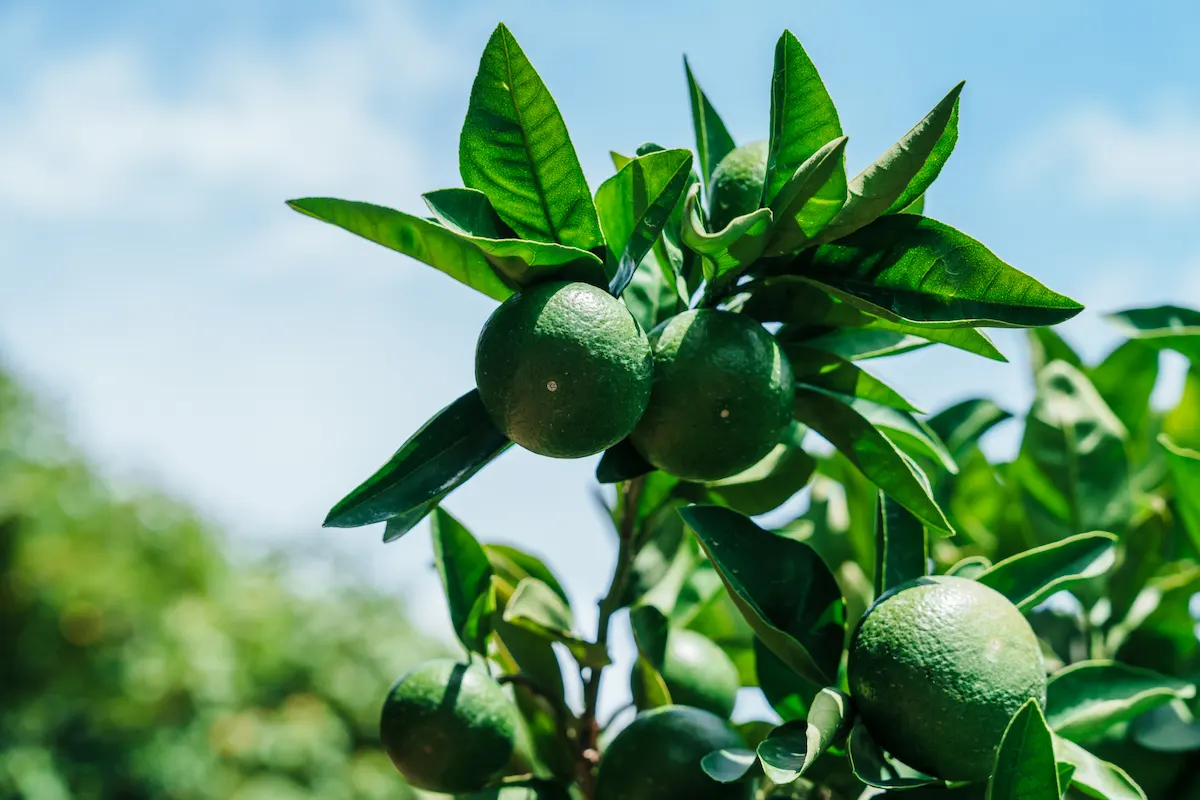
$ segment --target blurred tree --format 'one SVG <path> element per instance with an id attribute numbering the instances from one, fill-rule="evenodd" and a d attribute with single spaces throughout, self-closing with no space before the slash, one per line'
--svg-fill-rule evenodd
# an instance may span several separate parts
<path id="1" fill-rule="evenodd" d="M 222 554 L 220 537 L 187 508 L 155 494 L 119 498 L 71 448 L 9 376 L 0 371 L 0 798 L 30 800 L 73 798 L 397 798 L 413 797 L 378 746 L 378 704 L 388 684 L 407 667 L 434 654 L 438 647 L 413 632 L 396 598 L 340 582 L 306 594 L 287 582 L 288 561 L 235 564 Z"/>

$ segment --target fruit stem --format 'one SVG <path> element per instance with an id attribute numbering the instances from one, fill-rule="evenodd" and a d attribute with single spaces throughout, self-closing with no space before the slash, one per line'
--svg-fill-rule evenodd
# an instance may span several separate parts
<path id="1" fill-rule="evenodd" d="M 645 480 L 642 475 L 623 484 L 620 521 L 618 526 L 619 546 L 613 575 L 607 593 L 599 603 L 599 618 L 595 643 L 607 648 L 611 618 L 622 606 L 636 553 L 637 512 Z M 594 771 L 591 767 L 598 761 L 598 739 L 600 730 L 596 722 L 597 707 L 603 667 L 590 668 L 584 690 L 584 711 L 580 723 L 580 750 L 587 768 L 581 768 L 580 783 L 586 798 L 594 797 Z"/>

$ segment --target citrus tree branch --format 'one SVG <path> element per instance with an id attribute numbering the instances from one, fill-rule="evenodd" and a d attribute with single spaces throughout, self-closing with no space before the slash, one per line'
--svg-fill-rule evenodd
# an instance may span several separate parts
<path id="1" fill-rule="evenodd" d="M 645 480 L 643 476 L 624 483 L 622 489 L 620 521 L 618 525 L 619 545 L 613 576 L 607 594 L 600 602 L 596 642 L 607 649 L 611 618 L 622 605 L 632 570 L 633 561 L 636 554 L 637 511 Z M 597 744 L 599 728 L 596 722 L 597 707 L 603 670 L 603 666 L 590 669 L 584 688 L 584 711 L 581 719 L 579 740 L 584 761 L 593 766 L 598 759 Z M 589 767 L 580 777 L 585 796 L 591 798 L 594 793 L 594 777 Z"/>

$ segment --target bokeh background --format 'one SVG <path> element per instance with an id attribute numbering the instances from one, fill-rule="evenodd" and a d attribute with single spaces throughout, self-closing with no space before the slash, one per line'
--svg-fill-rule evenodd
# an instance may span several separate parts
<path id="1" fill-rule="evenodd" d="M 411 0 L 207 2 L 2 0 L 0 9 L 0 351 L 7 407 L 0 458 L 20 481 L 0 480 L 0 522 L 10 542 L 53 541 L 49 533 L 82 525 L 88 535 L 9 553 L 0 622 L 33 681 L 90 644 L 99 599 L 133 586 L 118 622 L 177 642 L 150 660 L 150 672 L 194 669 L 198 652 L 252 648 L 259 629 L 243 618 L 270 605 L 289 666 L 250 666 L 258 656 L 240 657 L 204 706 L 173 708 L 169 687 L 112 718 L 134 727 L 162 712 L 199 717 L 242 705 L 260 726 L 288 713 L 336 716 L 338 736 L 369 736 L 371 706 L 398 668 L 450 642 L 425 528 L 385 548 L 376 529 L 321 531 L 327 507 L 385 460 L 425 419 L 472 384 L 474 340 L 493 303 L 428 268 L 286 210 L 287 198 L 322 194 L 419 210 L 421 191 L 457 184 L 457 137 L 480 52 L 497 20 L 508 23 L 556 97 L 593 188 L 611 173 L 608 150 L 632 151 L 642 141 L 690 147 L 692 136 L 681 58 L 684 53 L 739 143 L 766 137 L 773 44 L 784 27 L 794 30 L 823 74 L 850 138 L 848 167 L 853 174 L 916 122 L 957 80 L 966 79 L 958 148 L 928 200 L 927 211 L 986 242 L 1004 259 L 1089 306 L 1063 333 L 1093 358 L 1113 340 L 1102 313 L 1131 305 L 1200 304 L 1200 10 L 1192 3 L 866 1 L 852 4 L 761 2 L 415 2 Z M 446 502 L 482 540 L 513 542 L 542 555 L 562 575 L 586 629 L 608 578 L 614 541 L 592 496 L 593 459 L 561 462 L 512 451 Z M 982 392 L 1014 408 L 1031 394 L 1020 336 L 996 337 L 1014 364 L 999 365 L 946 349 L 918 353 L 875 370 L 929 409 Z M 367 653 L 362 673 L 325 676 L 302 656 L 325 649 Z M 1166 353 L 1162 400 L 1177 396 L 1181 366 Z M 45 617 L 40 627 L 11 612 L 35 593 Z M 35 592 L 21 582 L 35 563 L 54 567 Z M 48 727 L 71 709 L 38 707 L 29 715 Z M 1016 446 L 1001 428 L 986 444 L 995 453 Z M 376 765 L 340 764 L 366 782 Z M 38 776 L 37 755 L 23 756 L 23 774 Z M 188 736 L 214 736 L 213 715 Z M 214 630 L 221 645 L 179 631 Z M 624 702 L 615 681 L 605 707 Z M 240 717 L 220 728 L 235 741 Z M 337 698 L 353 684 L 366 698 Z M 336 637 L 355 619 L 349 644 Z"/>

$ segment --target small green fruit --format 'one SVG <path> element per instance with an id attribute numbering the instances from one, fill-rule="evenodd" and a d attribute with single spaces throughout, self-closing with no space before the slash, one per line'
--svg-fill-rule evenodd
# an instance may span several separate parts
<path id="1" fill-rule="evenodd" d="M 768 141 L 762 140 L 738 147 L 724 157 L 713 172 L 710 193 L 709 225 L 712 231 L 719 232 L 735 218 L 759 209 L 766 175 L 768 152 Z"/>
<path id="2" fill-rule="evenodd" d="M 667 706 L 641 714 L 611 742 L 602 758 L 597 776 L 596 800 L 746 800 L 753 796 L 755 786 L 750 782 L 723 784 L 714 781 L 703 772 L 700 762 L 710 752 L 725 748 L 745 747 L 744 741 L 725 721 L 707 711 L 683 706 Z"/>
<path id="3" fill-rule="evenodd" d="M 959 577 L 940 576 L 921 578 L 899 586 L 881 596 L 862 618 L 851 642 L 847 672 L 851 695 L 871 734 L 882 747 L 909 766 L 936 777 L 957 781 L 984 780 L 991 774 L 997 749 L 1012 716 L 1032 697 L 1045 704 L 1047 684 L 1042 652 L 1034 632 L 1020 611 L 1005 596 L 977 581 Z"/>
<path id="4" fill-rule="evenodd" d="M 699 708 L 726 719 L 732 714 L 740 685 L 737 667 L 718 645 L 703 635 L 687 629 L 673 629 L 668 635 L 665 654 L 661 674 L 674 704 Z M 641 666 L 635 663 L 635 674 L 631 681 L 635 703 L 640 710 L 647 705 L 641 691 L 642 682 L 635 675 Z"/>
<path id="5" fill-rule="evenodd" d="M 495 425 L 514 442 L 536 453 L 557 458 L 579 458 L 603 451 L 626 437 L 642 415 L 649 398 L 653 365 L 647 337 L 625 306 L 607 292 L 587 283 L 543 283 L 510 297 L 492 314 L 479 335 L 474 373 L 482 402 Z"/>
<path id="6" fill-rule="evenodd" d="M 481 790 L 506 766 L 514 750 L 517 725 L 516 711 L 500 686 L 482 668 L 445 659 L 424 663 L 400 678 L 391 688 L 383 706 L 381 721 L 381 740 L 393 763 L 410 784 L 425 790 L 446 793 L 464 793 Z"/>

